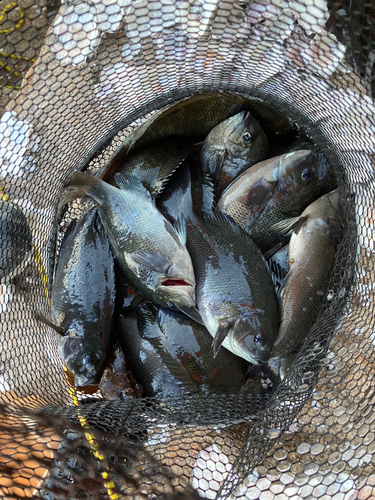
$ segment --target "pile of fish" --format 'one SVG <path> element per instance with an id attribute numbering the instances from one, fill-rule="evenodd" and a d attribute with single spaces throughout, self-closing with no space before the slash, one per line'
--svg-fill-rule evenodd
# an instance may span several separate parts
<path id="1" fill-rule="evenodd" d="M 281 134 L 281 142 L 285 141 L 284 128 L 290 127 L 279 113 L 238 95 L 213 93 L 182 101 L 155 114 L 128 137 L 103 170 L 95 176 L 76 171 L 68 180 L 62 206 L 78 198 L 86 199 L 84 214 L 67 229 L 60 249 L 51 297 L 51 321 L 39 314 L 39 318 L 61 334 L 60 353 L 77 386 L 100 385 L 102 392 L 110 385 L 110 397 L 145 396 L 171 396 L 187 394 L 258 392 L 245 383 L 251 367 L 271 366 L 284 376 L 286 360 L 295 356 L 316 319 L 324 299 L 344 226 L 344 217 L 333 174 L 323 156 L 309 149 L 297 149 L 271 157 L 273 139 Z M 109 349 L 116 342 L 116 357 Z"/>

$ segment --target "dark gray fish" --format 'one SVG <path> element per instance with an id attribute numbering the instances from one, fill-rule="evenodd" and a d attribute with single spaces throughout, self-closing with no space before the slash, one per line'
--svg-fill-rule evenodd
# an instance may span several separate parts
<path id="1" fill-rule="evenodd" d="M 273 230 L 292 233 L 289 248 L 289 254 L 290 270 L 281 289 L 282 311 L 282 318 L 279 331 L 272 350 L 272 357 L 285 358 L 302 342 L 317 319 L 322 304 L 325 298 L 330 277 L 334 264 L 336 251 L 342 235 L 344 223 L 344 216 L 337 189 L 321 197 L 306 208 L 300 217 L 283 221 L 274 226 Z"/>
<path id="2" fill-rule="evenodd" d="M 115 302 L 115 284 L 114 261 L 107 235 L 95 207 L 84 214 L 73 227 L 72 231 L 67 230 L 61 249 L 55 275 L 51 296 L 51 312 L 52 324 L 45 322 L 64 335 L 59 344 L 59 351 L 67 368 L 73 373 L 76 386 L 94 385 L 98 383 L 106 356 L 112 328 L 112 319 Z"/>
<path id="3" fill-rule="evenodd" d="M 249 237 L 238 227 L 220 214 L 207 214 L 202 217 L 194 216 L 192 210 L 190 172 L 185 164 L 175 174 L 157 201 L 159 208 L 173 220 L 179 220 L 182 212 L 187 219 L 187 247 L 191 256 L 196 277 L 197 305 L 203 323 L 214 338 L 213 346 L 215 355 L 221 345 L 233 353 L 254 364 L 259 364 L 267 359 L 277 333 L 279 318 L 278 300 L 268 266 L 259 250 Z M 192 311 L 184 310 L 188 315 Z"/>
<path id="4" fill-rule="evenodd" d="M 99 387 L 103 397 L 106 400 L 123 400 L 129 398 L 139 398 L 141 395 L 141 390 L 129 368 L 129 364 L 125 358 L 120 346 L 117 344 L 109 358 L 106 362 L 104 370 L 100 380 Z"/>
<path id="5" fill-rule="evenodd" d="M 239 175 L 245 170 L 256 163 L 265 159 L 268 155 L 269 151 L 268 140 L 257 120 L 253 117 L 249 111 L 241 111 L 241 112 L 225 120 L 212 129 L 203 143 L 198 158 L 203 174 L 208 174 L 214 182 L 215 192 L 218 199 L 224 189 Z"/>
<path id="6" fill-rule="evenodd" d="M 167 351 L 163 351 L 159 345 L 153 345 L 158 342 L 153 336 L 153 325 L 144 320 L 144 316 L 140 315 L 139 310 L 137 309 L 132 311 L 127 312 L 125 316 L 120 316 L 115 322 L 115 329 L 118 340 L 131 369 L 134 374 L 137 381 L 141 386 L 143 397 L 150 397 L 156 396 L 160 397 L 181 396 L 197 392 L 196 386 L 192 381 L 184 369 Z"/>
<path id="7" fill-rule="evenodd" d="M 195 281 L 193 268 L 190 257 L 185 245 L 186 239 L 185 226 L 181 223 L 177 229 L 157 210 L 155 203 L 147 189 L 135 178 L 124 179 L 120 174 L 116 174 L 116 181 L 122 189 L 117 188 L 97 178 L 81 173 L 74 173 L 67 185 L 68 189 L 64 203 L 78 197 L 87 196 L 95 202 L 125 282 L 146 298 L 167 307 L 173 304 L 184 306 L 195 306 Z"/>
<path id="8" fill-rule="evenodd" d="M 180 101 L 169 104 L 155 113 L 128 136 L 105 167 L 101 175 L 102 179 L 108 181 L 111 177 L 126 160 L 130 152 L 141 151 L 149 144 L 172 138 L 183 138 L 188 143 L 191 139 L 203 141 L 209 132 L 217 125 L 228 118 L 245 109 L 249 110 L 259 122 L 264 131 L 273 139 L 278 136 L 284 136 L 296 135 L 289 120 L 272 106 L 255 98 L 238 94 L 214 91 L 200 95 L 196 95 Z"/>
<path id="9" fill-rule="evenodd" d="M 28 223 L 23 211 L 11 202 L 0 200 L 0 281 L 6 278 L 10 278 L 18 274 L 22 269 L 22 265 L 25 259 L 32 249 L 32 234 Z"/>
<path id="10" fill-rule="evenodd" d="M 321 158 L 317 162 L 317 155 L 309 150 L 302 150 L 289 153 L 263 161 L 247 170 L 236 179 L 232 183 L 223 193 L 217 205 L 217 210 L 230 216 L 244 230 L 249 234 L 262 253 L 273 252 L 286 244 L 288 238 L 270 231 L 270 227 L 283 219 L 292 217 L 299 216 L 304 209 L 318 197 L 336 187 L 332 171 Z"/>
<path id="11" fill-rule="evenodd" d="M 214 358 L 212 347 L 212 337 L 204 326 L 194 321 L 184 314 L 180 312 L 162 308 L 156 310 L 151 307 L 147 308 L 139 307 L 137 312 L 145 327 L 142 337 L 148 339 L 160 354 L 167 353 L 182 366 L 199 392 L 206 394 L 234 394 L 240 391 L 244 383 L 244 378 L 249 364 L 241 358 L 234 355 L 225 349 L 221 349 Z M 145 331 L 147 329 L 147 338 Z"/>

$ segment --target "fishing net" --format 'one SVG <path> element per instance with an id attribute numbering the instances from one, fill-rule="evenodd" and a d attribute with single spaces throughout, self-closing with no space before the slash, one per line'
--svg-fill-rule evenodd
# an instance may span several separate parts
<path id="1" fill-rule="evenodd" d="M 11 248 L 4 243 L 0 251 L 5 267 L 0 269 L 0 490 L 2 498 L 198 498 L 239 498 L 269 500 L 312 498 L 343 500 L 375 498 L 374 283 L 375 108 L 373 104 L 375 47 L 375 9 L 374 2 L 309 0 L 159 0 L 101 0 L 73 1 L 17 0 L 11 3 L 0 1 L 0 104 L 1 108 L 0 135 L 1 233 L 6 234 L 9 218 L 19 216 L 18 231 Z M 270 108 L 281 121 L 273 137 L 277 153 L 277 135 L 285 124 L 300 132 L 324 155 L 334 169 L 345 214 L 346 226 L 324 305 L 298 357 L 277 389 L 259 395 L 182 397 L 164 400 L 145 398 L 105 402 L 98 391 L 93 396 L 75 391 L 58 355 L 56 334 L 35 319 L 36 309 L 47 315 L 56 250 L 73 212 L 62 219 L 57 211 L 65 180 L 76 170 L 102 168 L 127 135 L 149 115 L 169 104 L 214 91 L 241 94 L 251 98 L 260 111 Z"/>

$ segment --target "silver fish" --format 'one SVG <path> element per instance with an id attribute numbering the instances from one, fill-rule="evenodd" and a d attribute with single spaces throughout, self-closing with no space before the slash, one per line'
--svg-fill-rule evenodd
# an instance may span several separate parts
<path id="1" fill-rule="evenodd" d="M 276 250 L 287 243 L 287 239 L 284 235 L 269 231 L 271 226 L 286 218 L 299 216 L 304 209 L 318 197 L 334 188 L 335 182 L 331 171 L 323 160 L 310 150 L 299 150 L 260 162 L 244 172 L 224 191 L 217 205 L 217 209 L 233 218 L 236 223 L 249 234 L 260 250 L 264 253 Z"/>
<path id="2" fill-rule="evenodd" d="M 191 186 L 189 169 L 185 164 L 170 181 L 158 199 L 158 206 L 173 220 L 179 220 L 182 212 L 187 220 L 187 246 L 193 262 L 197 286 L 197 304 L 201 320 L 214 338 L 213 346 L 215 355 L 221 345 L 233 353 L 254 364 L 259 364 L 267 359 L 277 333 L 279 318 L 278 300 L 268 266 L 262 255 L 250 238 L 240 228 L 220 214 L 206 214 L 203 218 L 194 215 L 192 211 Z M 199 315 L 192 314 L 193 319 L 199 320 Z M 192 312 L 184 310 L 188 315 Z"/>
<path id="3" fill-rule="evenodd" d="M 280 328 L 272 350 L 272 357 L 284 358 L 294 350 L 296 346 L 302 343 L 317 318 L 324 299 L 335 259 L 336 251 L 342 235 L 344 224 L 344 217 L 338 192 L 335 190 L 321 197 L 306 208 L 301 216 L 283 221 L 274 226 L 273 230 L 285 233 L 292 233 L 289 248 L 289 254 L 290 270 L 280 291 L 282 303 L 282 318 Z"/>
<path id="4" fill-rule="evenodd" d="M 195 306 L 195 279 L 191 259 L 185 245 L 186 233 L 182 223 L 177 231 L 167 219 L 158 211 L 150 194 L 139 180 L 132 178 L 124 179 L 120 174 L 116 174 L 116 180 L 121 190 L 97 178 L 81 173 L 74 173 L 67 185 L 68 189 L 63 204 L 78 197 L 87 196 L 96 203 L 100 216 L 109 238 L 112 249 L 119 265 L 125 282 L 146 298 L 167 307 L 173 304 L 183 306 Z"/>

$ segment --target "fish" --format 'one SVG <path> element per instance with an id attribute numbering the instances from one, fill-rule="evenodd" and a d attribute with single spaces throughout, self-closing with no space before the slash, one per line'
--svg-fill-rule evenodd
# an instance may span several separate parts
<path id="1" fill-rule="evenodd" d="M 188 166 L 184 164 L 175 173 L 157 200 L 158 208 L 173 221 L 178 221 L 182 212 L 186 220 L 187 240 L 187 247 L 193 263 L 196 280 L 197 309 L 191 308 L 179 308 L 193 319 L 202 322 L 213 338 L 213 355 L 217 354 L 221 345 L 234 354 L 253 364 L 260 364 L 267 359 L 277 333 L 280 311 L 274 284 L 266 261 L 249 236 L 230 220 L 220 213 L 195 214 L 192 209 L 191 180 Z"/>
<path id="2" fill-rule="evenodd" d="M 31 230 L 25 215 L 21 209 L 15 204 L 8 201 L 0 200 L 0 226 L 1 230 L 0 235 L 0 279 L 2 282 L 15 276 L 21 272 L 24 264 L 31 252 L 33 239 Z"/>
<path id="3" fill-rule="evenodd" d="M 275 253 L 268 259 L 268 263 L 271 271 L 273 273 L 278 284 L 280 287 L 284 282 L 286 277 L 289 271 L 289 243 L 283 247 Z"/>
<path id="4" fill-rule="evenodd" d="M 124 400 L 131 397 L 136 398 L 141 397 L 141 390 L 132 373 L 129 368 L 129 364 L 125 358 L 120 346 L 116 344 L 107 362 L 99 383 L 99 388 L 105 400 Z"/>
<path id="5" fill-rule="evenodd" d="M 240 174 L 245 170 L 255 164 L 267 158 L 269 151 L 268 139 L 257 121 L 249 111 L 242 111 L 225 120 L 212 129 L 202 144 L 198 158 L 203 174 L 209 175 L 214 183 L 215 193 L 218 199 L 224 189 Z"/>
<path id="6" fill-rule="evenodd" d="M 296 135 L 287 117 L 270 105 L 255 98 L 243 95 L 218 91 L 208 93 L 197 95 L 171 103 L 157 111 L 130 134 L 126 138 L 113 155 L 109 161 L 97 175 L 102 179 L 108 182 L 115 172 L 125 162 L 127 157 L 131 152 L 142 151 L 146 145 L 173 137 L 175 139 L 183 137 L 187 143 L 192 138 L 198 142 L 203 141 L 212 129 L 221 122 L 243 110 L 249 110 L 258 121 L 265 132 L 273 141 L 277 137 Z"/>
<path id="7" fill-rule="evenodd" d="M 182 366 L 200 394 L 238 394 L 244 384 L 244 378 L 249 364 L 240 357 L 234 355 L 225 349 L 219 351 L 215 358 L 212 349 L 212 338 L 206 327 L 194 321 L 181 312 L 159 307 L 155 308 L 146 306 L 137 308 L 138 320 L 143 326 L 141 334 L 143 339 L 147 338 L 161 355 L 166 353 Z"/>
<path id="8" fill-rule="evenodd" d="M 322 196 L 307 207 L 300 216 L 282 221 L 275 225 L 272 230 L 292 234 L 289 246 L 289 255 L 290 269 L 280 292 L 282 307 L 282 314 L 280 328 L 271 353 L 272 357 L 285 358 L 299 345 L 303 342 L 318 316 L 322 305 L 325 299 L 331 273 L 334 266 L 336 252 L 343 233 L 345 221 L 338 191 L 337 189 Z"/>
<path id="9" fill-rule="evenodd" d="M 113 177 L 115 173 L 120 173 L 126 178 L 130 175 L 141 181 L 144 186 L 148 189 L 153 197 L 158 195 L 169 176 L 187 157 L 191 152 L 199 138 L 194 136 L 192 137 L 176 137 L 172 136 L 167 138 L 144 145 L 142 148 L 130 153 L 126 158 L 122 158 L 117 162 L 113 162 L 111 168 L 107 170 L 105 178 L 111 184 L 115 184 Z"/>
<path id="10" fill-rule="evenodd" d="M 62 242 L 51 291 L 51 322 L 39 313 L 36 317 L 62 335 L 59 341 L 59 352 L 67 368 L 73 373 L 76 386 L 97 385 L 106 358 L 111 337 L 115 299 L 115 282 L 114 259 L 105 230 L 95 207 L 91 207 L 78 221 L 74 221 L 68 228 Z"/>
<path id="11" fill-rule="evenodd" d="M 320 156 L 309 150 L 299 150 L 278 156 L 259 163 L 244 172 L 228 186 L 221 196 L 216 208 L 219 211 L 230 216 L 240 227 L 248 233 L 261 251 L 268 257 L 287 243 L 288 239 L 285 235 L 269 231 L 270 227 L 284 219 L 299 216 L 304 209 L 316 199 L 335 187 L 335 181 L 332 171 L 326 161 Z"/>
<path id="12" fill-rule="evenodd" d="M 127 312 L 115 319 L 115 331 L 122 350 L 137 381 L 141 387 L 143 397 L 156 397 L 163 398 L 189 395 L 197 392 L 197 388 L 181 365 L 167 352 L 154 346 L 152 340 L 152 333 L 149 332 L 149 324 L 143 321 L 143 317 L 140 316 L 139 310 L 142 306 L 138 308 Z"/>
<path id="13" fill-rule="evenodd" d="M 66 185 L 67 189 L 62 205 L 78 197 L 87 196 L 95 202 L 124 281 L 143 297 L 166 307 L 171 305 L 195 306 L 195 279 L 192 263 L 186 245 L 186 233 L 182 219 L 176 229 L 158 210 L 149 192 L 138 179 L 130 176 L 127 180 L 120 174 L 116 174 L 116 181 L 120 188 L 114 187 L 98 178 L 76 171 Z"/>

